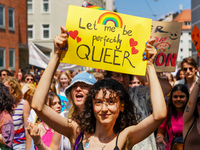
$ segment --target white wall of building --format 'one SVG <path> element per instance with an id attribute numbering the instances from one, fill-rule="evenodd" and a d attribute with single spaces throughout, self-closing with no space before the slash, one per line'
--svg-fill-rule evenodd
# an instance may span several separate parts
<path id="1" fill-rule="evenodd" d="M 185 57 L 189 57 L 192 56 L 191 46 L 192 48 L 191 34 L 190 36 L 191 32 L 190 30 L 182 30 L 182 34 L 180 38 L 179 51 L 178 50 L 177 62 L 181 62 Z"/>

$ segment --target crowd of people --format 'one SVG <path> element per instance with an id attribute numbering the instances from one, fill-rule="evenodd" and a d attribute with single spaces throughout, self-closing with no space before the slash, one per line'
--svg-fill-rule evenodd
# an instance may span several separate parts
<path id="1" fill-rule="evenodd" d="M 0 149 L 11 149 L 16 150 L 21 149 L 30 150 L 91 150 L 95 149 L 108 150 L 112 149 L 117 150 L 164 150 L 188 150 L 189 148 L 200 149 L 200 101 L 199 94 L 200 80 L 198 77 L 198 66 L 196 62 L 192 57 L 184 58 L 176 75 L 169 72 L 156 72 L 154 65 L 154 61 L 157 53 L 153 45 L 154 39 L 150 39 L 146 45 L 143 61 L 147 61 L 146 76 L 142 76 L 132 75 L 116 72 L 97 69 L 81 71 L 79 70 L 56 70 L 60 61 L 61 53 L 68 46 L 68 33 L 66 28 L 62 26 L 61 33 L 56 36 L 54 40 L 54 52 L 45 70 L 35 70 L 26 74 L 20 69 L 15 75 L 7 69 L 0 70 L 1 79 L 0 86 Z"/>

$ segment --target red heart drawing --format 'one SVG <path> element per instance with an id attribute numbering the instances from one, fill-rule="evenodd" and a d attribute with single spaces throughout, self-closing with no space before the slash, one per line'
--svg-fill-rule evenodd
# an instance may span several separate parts
<path id="1" fill-rule="evenodd" d="M 139 51 L 136 49 L 134 48 L 136 47 L 132 47 L 132 54 L 137 54 Z"/>
<path id="2" fill-rule="evenodd" d="M 133 38 L 132 37 L 129 41 L 130 47 L 137 46 L 138 44 L 138 42 L 136 40 L 135 42 Z"/>
<path id="3" fill-rule="evenodd" d="M 77 30 L 74 31 L 69 31 L 69 33 L 70 37 L 74 39 L 75 41 L 76 36 L 77 38 L 78 32 Z"/>
<path id="4" fill-rule="evenodd" d="M 79 43 L 82 39 L 81 38 L 77 36 L 77 43 Z"/>

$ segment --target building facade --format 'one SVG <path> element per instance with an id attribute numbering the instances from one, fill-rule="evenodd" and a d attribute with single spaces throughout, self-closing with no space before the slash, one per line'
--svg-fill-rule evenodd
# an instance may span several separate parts
<path id="1" fill-rule="evenodd" d="M 64 0 L 66 1 L 60 0 L 39 0 L 41 1 L 35 0 L 29 0 L 27 1 L 28 9 L 27 8 L 28 16 L 28 40 L 32 41 L 41 51 L 49 57 L 50 57 L 52 51 L 54 46 L 53 45 L 53 40 L 55 36 L 59 33 L 60 33 L 60 26 L 63 25 L 65 26 L 67 17 L 68 7 L 70 5 L 82 6 L 84 0 Z M 89 0 L 90 3 L 104 8 L 106 7 L 106 1 L 104 0 Z"/>
<path id="2" fill-rule="evenodd" d="M 186 9 L 182 11 L 181 11 L 179 15 L 172 21 L 177 22 L 182 22 L 182 30 L 180 40 L 178 54 L 177 59 L 177 63 L 180 63 L 183 59 L 187 57 L 191 57 L 192 55 L 192 48 L 191 31 L 191 11 L 190 9 Z"/>
<path id="3" fill-rule="evenodd" d="M 27 58 L 28 57 L 27 40 L 27 1 L 25 0 L 0 0 L 0 69 L 6 69 L 10 68 L 13 72 L 17 72 L 19 68 L 19 67 L 24 68 L 26 68 L 27 60 L 23 59 L 26 57 Z"/>

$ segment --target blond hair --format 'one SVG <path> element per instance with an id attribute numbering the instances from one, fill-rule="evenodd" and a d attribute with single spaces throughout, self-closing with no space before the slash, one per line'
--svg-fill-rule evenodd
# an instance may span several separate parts
<path id="1" fill-rule="evenodd" d="M 22 99 L 23 95 L 21 90 L 20 87 L 19 83 L 16 78 L 10 76 L 6 76 L 8 77 L 4 77 L 2 80 L 2 83 L 8 82 L 9 86 L 10 84 L 11 90 L 11 94 L 14 98 L 15 100 L 20 101 Z"/>

